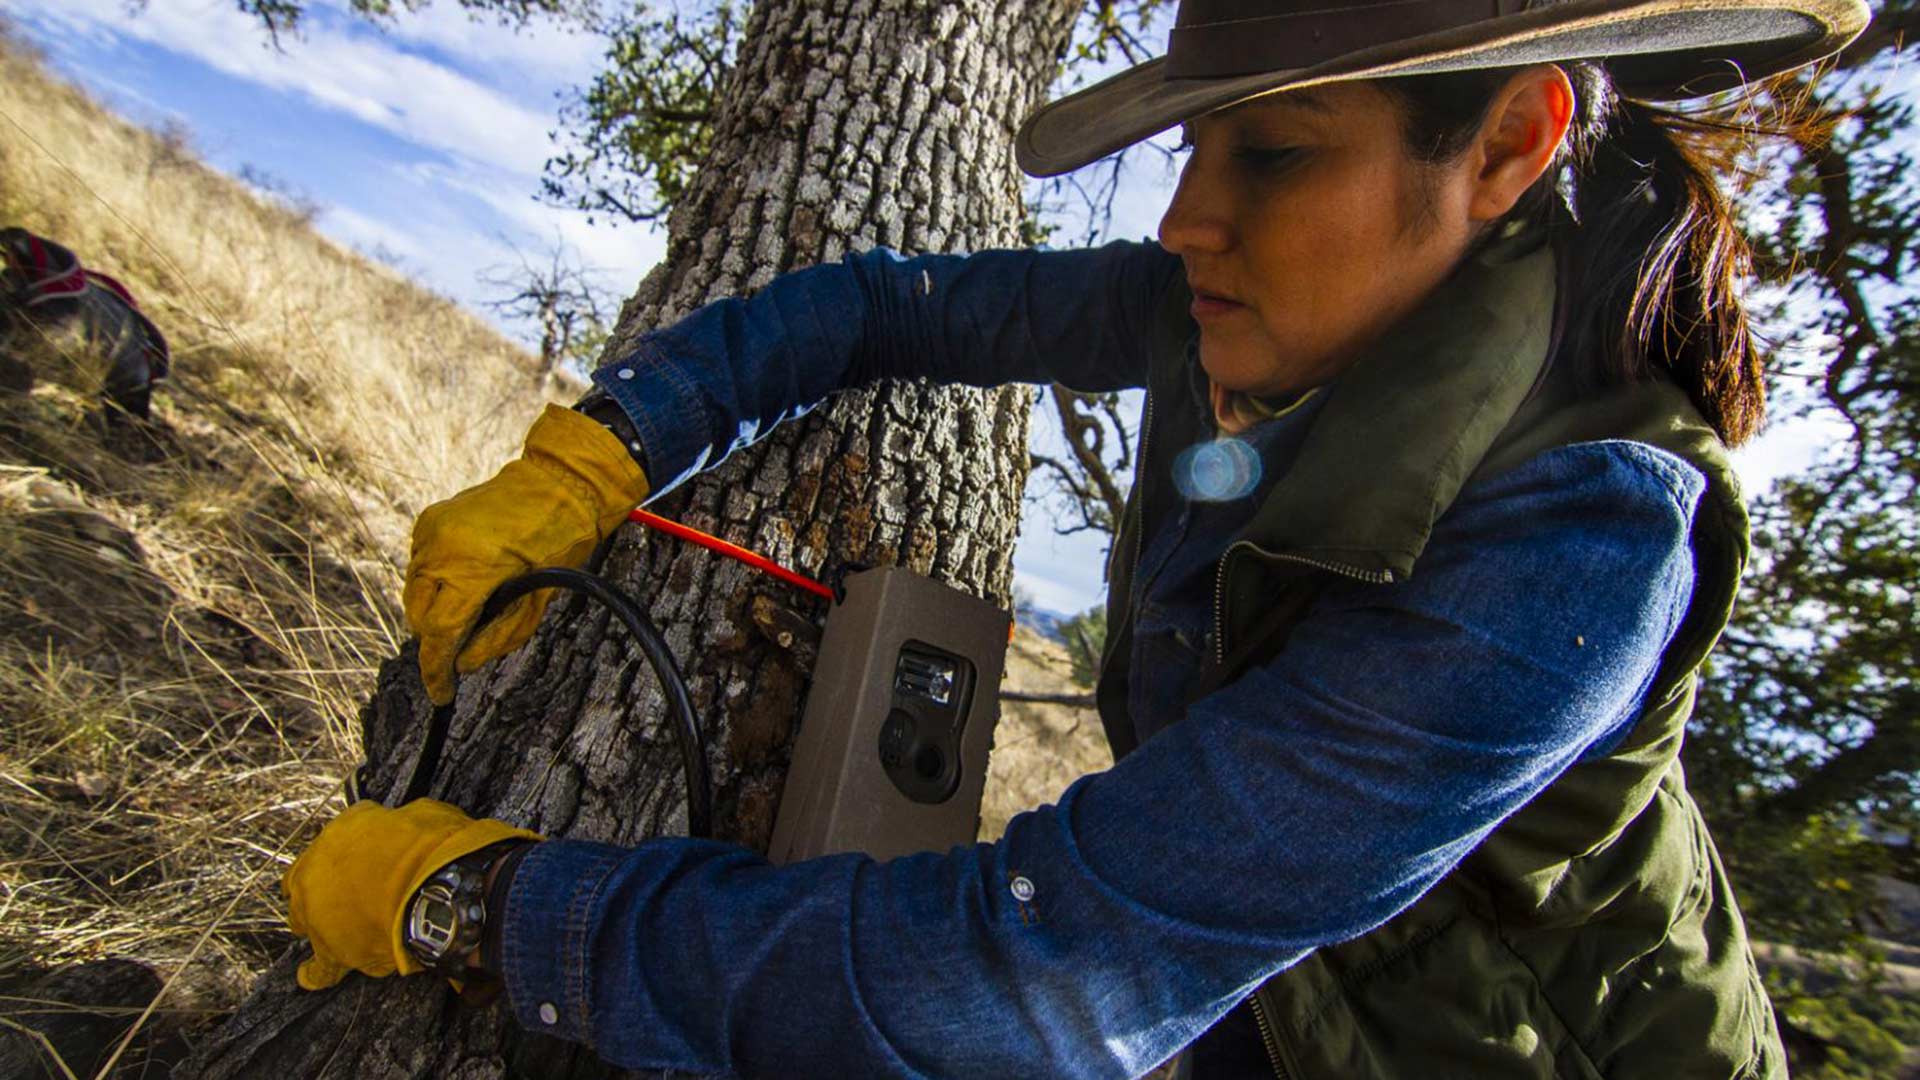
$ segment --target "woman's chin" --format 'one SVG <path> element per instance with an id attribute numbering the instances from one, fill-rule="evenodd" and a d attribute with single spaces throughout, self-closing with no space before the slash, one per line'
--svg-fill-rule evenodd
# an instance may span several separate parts
<path id="1" fill-rule="evenodd" d="M 1318 371 L 1304 368 L 1297 363 L 1286 363 L 1272 353 L 1272 346 L 1265 342 L 1257 349 L 1221 344 L 1210 345 L 1203 333 L 1199 351 L 1199 364 L 1211 382 L 1224 389 L 1263 399 L 1277 398 L 1296 393 L 1329 381 L 1337 372 L 1333 370 Z"/>
<path id="2" fill-rule="evenodd" d="M 1243 390 L 1251 375 L 1258 374 L 1249 370 L 1250 365 L 1233 350 L 1209 345 L 1204 333 L 1198 351 L 1199 364 L 1212 383 L 1232 390 Z"/>
<path id="3" fill-rule="evenodd" d="M 1224 389 L 1255 396 L 1263 396 L 1284 390 L 1285 379 L 1270 360 L 1263 363 L 1225 351 L 1210 352 L 1203 341 L 1200 351 L 1200 365 L 1212 384 Z"/>

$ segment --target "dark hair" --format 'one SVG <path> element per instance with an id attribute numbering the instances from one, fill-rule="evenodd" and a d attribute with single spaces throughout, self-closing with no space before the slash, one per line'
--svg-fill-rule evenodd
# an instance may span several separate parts
<path id="1" fill-rule="evenodd" d="M 1639 380 L 1658 368 L 1669 373 L 1727 445 L 1739 445 L 1755 433 L 1765 413 L 1765 391 L 1761 365 L 1739 289 L 1750 268 L 1750 251 L 1714 170 L 1729 166 L 1754 133 L 1810 138 L 1811 126 L 1778 110 L 1767 124 L 1754 120 L 1752 97 L 1688 113 L 1619 97 L 1600 63 L 1576 61 L 1559 63 L 1575 89 L 1575 112 L 1562 154 L 1506 218 L 1543 226 L 1559 248 L 1567 297 L 1562 348 L 1591 359 L 1590 374 L 1602 384 Z M 1518 67 L 1377 80 L 1375 84 L 1400 103 L 1407 148 L 1414 157 L 1434 164 L 1454 160 L 1472 143 L 1494 98 Z"/>

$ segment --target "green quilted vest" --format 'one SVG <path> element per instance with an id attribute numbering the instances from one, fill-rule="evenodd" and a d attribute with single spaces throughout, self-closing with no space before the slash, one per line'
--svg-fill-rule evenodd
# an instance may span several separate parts
<path id="1" fill-rule="evenodd" d="M 1321 949 L 1261 985 L 1252 1004 L 1277 1075 L 1289 1077 L 1664 1078 L 1785 1076 L 1784 1055 L 1730 886 L 1677 760 L 1701 662 L 1725 625 L 1747 553 L 1746 512 L 1723 446 L 1682 392 L 1666 380 L 1590 390 L 1568 364 L 1547 364 L 1556 294 L 1551 252 L 1494 252 L 1471 263 L 1331 388 L 1299 457 L 1220 561 L 1214 655 L 1201 681 L 1202 693 L 1270 657 L 1333 574 L 1384 583 L 1411 576 L 1436 520 L 1467 482 L 1508 469 L 1545 449 L 1599 439 L 1633 439 L 1677 454 L 1708 478 L 1691 539 L 1697 571 L 1692 601 L 1630 735 L 1609 757 L 1576 765 L 1500 826 L 1456 869 L 1400 915 L 1358 939 Z M 1135 746 L 1124 694 L 1132 634 L 1127 601 L 1141 537 L 1173 498 L 1164 482 L 1176 451 L 1212 436 L 1211 419 L 1196 408 L 1190 293 L 1178 282 L 1160 306 L 1136 482 L 1109 566 L 1108 639 L 1097 699 L 1116 758 Z"/>

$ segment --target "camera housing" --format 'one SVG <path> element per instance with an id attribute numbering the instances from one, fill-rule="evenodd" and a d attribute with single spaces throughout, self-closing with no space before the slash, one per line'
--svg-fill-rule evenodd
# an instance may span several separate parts
<path id="1" fill-rule="evenodd" d="M 880 859 L 975 841 L 988 759 L 998 714 L 998 694 L 1011 628 L 1011 615 L 986 601 L 899 567 L 883 567 L 847 575 L 843 599 L 828 617 L 768 855 L 773 862 L 784 863 L 836 852 L 861 851 Z"/>

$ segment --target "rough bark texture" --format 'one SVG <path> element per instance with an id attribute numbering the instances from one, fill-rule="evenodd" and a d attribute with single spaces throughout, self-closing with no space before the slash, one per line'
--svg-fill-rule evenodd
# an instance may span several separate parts
<path id="1" fill-rule="evenodd" d="M 14 1078 L 76 1076 L 93 1077 L 114 1061 L 114 1078 L 161 1075 L 186 1053 L 177 1024 L 164 1014 L 141 1026 L 124 1052 L 115 1052 L 147 1004 L 162 991 L 163 978 L 150 967 L 134 960 L 106 959 L 72 965 L 32 977 L 0 980 L 0 1076 Z M 174 993 L 169 1006 L 193 1004 L 187 995 Z"/>
<path id="2" fill-rule="evenodd" d="M 751 292 L 779 273 L 879 244 L 910 252 L 1012 245 L 1021 213 L 1011 134 L 1052 78 L 1078 6 L 1065 0 L 939 3 L 922 0 L 763 0 L 755 6 L 700 182 L 671 216 L 668 255 L 629 300 L 609 356 L 621 354 L 636 335 L 718 297 Z M 824 577 L 851 563 L 903 564 L 1010 607 L 1011 560 L 1026 465 L 1027 390 L 974 391 L 907 384 L 843 396 L 676 493 L 656 509 Z M 650 672 L 601 609 L 563 599 L 526 649 L 465 679 L 435 793 L 477 814 L 497 816 L 555 835 L 626 843 L 685 830 L 680 762 Z M 719 836 L 765 850 L 792 747 L 812 656 L 804 649 L 783 649 L 765 626 L 822 615 L 811 602 L 740 566 L 630 527 L 617 538 L 604 572 L 647 605 L 685 667 L 709 743 Z M 428 979 L 349 980 L 328 993 L 295 990 L 290 954 L 265 976 L 238 1015 L 183 1068 L 183 1077 L 601 1076 L 611 1072 L 588 1051 L 522 1033 L 503 1007 L 463 1011 L 442 985 Z M 367 713 L 373 795 L 383 793 L 412 761 L 427 711 L 408 653 L 388 663 Z"/>

